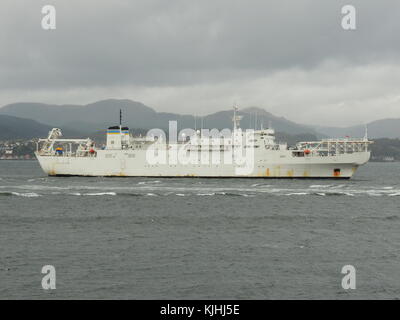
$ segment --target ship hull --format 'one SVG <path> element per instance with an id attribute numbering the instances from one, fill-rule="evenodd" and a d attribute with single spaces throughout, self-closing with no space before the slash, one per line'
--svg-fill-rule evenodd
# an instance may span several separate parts
<path id="1" fill-rule="evenodd" d="M 131 150 L 111 153 L 107 151 L 100 150 L 95 157 L 84 157 L 45 155 L 36 154 L 41 167 L 45 173 L 51 176 L 93 176 L 126 177 L 193 177 L 216 178 L 302 178 L 313 179 L 317 178 L 348 179 L 352 177 L 359 166 L 367 162 L 370 157 L 370 152 L 366 152 L 323 157 L 313 157 L 293 158 L 282 152 L 272 152 L 266 156 L 265 154 L 256 154 L 252 166 L 243 172 L 238 172 L 238 166 L 231 164 L 155 164 L 149 164 L 146 160 L 144 151 L 140 152 Z"/>

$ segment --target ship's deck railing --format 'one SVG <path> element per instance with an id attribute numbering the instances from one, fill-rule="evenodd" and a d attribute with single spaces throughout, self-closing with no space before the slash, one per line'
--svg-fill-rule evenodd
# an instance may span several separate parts
<path id="1" fill-rule="evenodd" d="M 310 155 L 322 155 L 320 156 L 329 155 L 334 155 L 347 153 L 366 152 L 368 151 L 368 146 L 374 142 L 364 138 L 360 139 L 350 138 L 343 138 L 341 139 L 323 139 L 319 141 L 314 141 L 302 142 L 296 143 L 297 151 L 305 151 L 307 150 Z"/>
<path id="2" fill-rule="evenodd" d="M 95 150 L 93 141 L 89 138 L 83 139 L 70 139 L 50 138 L 45 139 L 37 139 L 37 154 L 44 156 L 48 156 L 69 157 L 73 156 L 78 157 L 82 157 L 93 156 L 93 151 L 91 154 L 91 149 Z M 56 146 L 62 147 L 61 152 L 57 152 Z M 77 145 L 77 147 L 72 147 L 75 146 Z M 41 145 L 39 144 L 44 143 Z"/>
<path id="3" fill-rule="evenodd" d="M 328 143 L 326 142 L 333 143 L 345 143 L 343 142 L 350 143 L 372 143 L 374 142 L 364 138 L 331 138 L 327 139 L 323 139 L 316 141 L 303 141 L 298 143 L 301 144 L 320 143 Z"/>
<path id="4" fill-rule="evenodd" d="M 85 138 L 87 139 L 38 139 L 38 142 L 53 142 L 70 143 L 83 143 L 91 141 L 90 138 Z"/>

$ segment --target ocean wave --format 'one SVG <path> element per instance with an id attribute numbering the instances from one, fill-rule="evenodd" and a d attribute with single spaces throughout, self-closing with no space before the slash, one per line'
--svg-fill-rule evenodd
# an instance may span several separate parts
<path id="1" fill-rule="evenodd" d="M 230 196 L 234 196 L 235 197 L 240 196 L 240 194 L 231 192 L 217 192 L 216 195 Z"/>
<path id="2" fill-rule="evenodd" d="M 144 194 L 136 193 L 119 193 L 116 195 L 121 196 L 137 197 L 144 196 Z"/>
<path id="3" fill-rule="evenodd" d="M 252 184 L 251 187 L 256 187 L 260 186 L 265 187 L 269 187 L 272 185 L 260 183 L 255 183 L 257 184 Z"/>
<path id="4" fill-rule="evenodd" d="M 68 190 L 72 188 L 70 187 L 51 186 L 47 185 L 19 185 L 15 186 L 8 186 L 16 189 L 29 190 Z"/>
<path id="5" fill-rule="evenodd" d="M 345 196 L 354 197 L 354 194 L 350 192 L 327 192 L 326 195 L 331 196 Z"/>
<path id="6" fill-rule="evenodd" d="M 61 185 L 56 186 L 47 184 L 43 185 L 39 184 L 25 185 L 4 185 L 0 186 L 1 191 L 0 196 L 23 196 L 28 197 L 65 195 L 82 196 L 158 196 L 166 197 L 171 196 L 201 196 L 205 197 L 216 196 L 249 197 L 282 196 L 301 196 L 305 195 L 316 196 L 345 196 L 368 197 L 389 197 L 400 196 L 400 189 L 396 186 L 359 186 L 355 184 L 343 185 L 324 185 L 320 184 L 306 185 L 295 185 L 285 186 L 277 185 L 275 188 L 270 185 L 254 184 L 255 188 L 241 184 L 237 185 L 219 186 L 213 184 L 200 186 L 185 186 L 176 183 L 157 185 L 159 180 L 153 181 L 140 181 L 150 185 L 115 185 L 107 183 L 98 183 L 92 186 L 86 185 Z"/>
<path id="7" fill-rule="evenodd" d="M 1 192 L 0 195 L 5 196 L 10 196 L 25 197 L 29 198 L 40 197 L 41 195 L 36 193 L 28 192 L 28 193 L 10 192 Z"/>
<path id="8" fill-rule="evenodd" d="M 79 196 L 111 196 L 115 196 L 118 194 L 114 192 L 105 192 L 89 193 L 85 193 L 75 192 L 73 193 L 68 193 L 68 195 Z"/>
<path id="9" fill-rule="evenodd" d="M 162 182 L 158 180 L 154 180 L 156 181 L 144 181 L 138 182 L 138 185 L 153 184 L 157 184 Z"/>
<path id="10" fill-rule="evenodd" d="M 333 186 L 331 185 L 311 185 L 310 188 L 327 188 Z"/>
<path id="11" fill-rule="evenodd" d="M 392 215 L 384 217 L 385 220 L 398 220 L 399 218 L 399 216 Z"/>
<path id="12" fill-rule="evenodd" d="M 324 192 L 323 195 L 326 196 L 353 196 L 355 195 L 349 192 Z M 322 193 L 313 193 L 316 195 L 322 195 Z"/>
<path id="13" fill-rule="evenodd" d="M 111 196 L 115 196 L 118 194 L 114 192 L 99 192 L 97 193 L 84 193 L 83 196 L 102 196 L 106 195 Z"/>
<path id="14" fill-rule="evenodd" d="M 346 187 L 346 185 L 344 184 L 340 184 L 338 185 L 332 185 L 332 188 L 336 188 L 336 189 L 344 187 Z"/>
<path id="15" fill-rule="evenodd" d="M 285 194 L 286 196 L 299 195 L 307 195 L 310 193 L 304 192 L 293 192 L 291 193 Z"/>
<path id="16" fill-rule="evenodd" d="M 376 197 L 380 196 L 384 196 L 383 195 L 382 193 L 372 192 L 367 192 L 367 195 L 370 196 Z"/>

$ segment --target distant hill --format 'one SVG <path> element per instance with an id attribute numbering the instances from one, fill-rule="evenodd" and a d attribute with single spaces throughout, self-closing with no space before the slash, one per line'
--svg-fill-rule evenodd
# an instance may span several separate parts
<path id="1" fill-rule="evenodd" d="M 400 138 L 400 119 L 381 119 L 367 124 L 368 132 L 368 136 L 371 138 Z M 365 125 L 357 125 L 359 126 L 345 127 L 347 128 L 329 127 L 315 127 L 315 131 L 316 130 L 321 133 L 331 137 L 342 137 L 346 136 L 359 137 L 363 137 L 365 133 Z"/>
<path id="2" fill-rule="evenodd" d="M 0 141 L 11 140 L 28 140 L 34 138 L 46 138 L 49 132 L 54 126 L 45 125 L 34 120 L 5 115 L 0 115 Z M 81 138 L 83 134 L 82 132 L 70 129 L 71 128 L 61 127 L 63 132 L 63 136 L 67 138 Z"/>
<path id="3" fill-rule="evenodd" d="M 380 139 L 376 139 L 372 145 L 371 144 L 372 161 L 389 161 L 384 159 L 390 159 L 390 158 L 395 161 L 400 161 L 400 139 L 394 139 L 382 138 Z"/>
<path id="4" fill-rule="evenodd" d="M 46 136 L 51 128 L 50 126 L 47 126 L 30 119 L 24 119 L 12 116 L 4 115 L 0 115 L 0 140 L 17 139 L 29 139 L 37 137 L 42 137 Z"/>
<path id="5" fill-rule="evenodd" d="M 301 134 L 311 134 L 319 136 L 321 135 L 314 129 L 309 126 L 301 125 L 281 117 L 277 117 L 263 109 L 255 107 L 241 109 L 237 114 L 242 116 L 241 125 L 242 129 L 255 128 L 259 129 L 262 127 L 266 128 L 270 126 L 278 132 L 284 132 L 292 135 Z M 226 128 L 231 128 L 232 126 L 233 110 L 227 110 L 208 115 L 203 118 L 204 126 L 208 128 L 217 128 L 221 129 Z"/>
<path id="6" fill-rule="evenodd" d="M 232 127 L 233 110 L 219 111 L 202 117 L 198 116 L 177 114 L 173 113 L 158 112 L 142 103 L 125 99 L 108 99 L 85 105 L 53 105 L 37 103 L 16 103 L 7 105 L 0 109 L 0 115 L 5 115 L 34 120 L 47 126 L 64 128 L 66 135 L 75 135 L 79 134 L 85 136 L 104 130 L 109 126 L 119 124 L 119 110 L 123 110 L 123 124 L 133 129 L 140 128 L 144 130 L 152 128 L 168 129 L 168 121 L 175 119 L 178 123 L 178 129 L 189 128 L 215 128 L 220 129 Z M 355 137 L 363 137 L 365 129 L 363 125 L 349 127 L 345 128 L 302 125 L 286 119 L 282 117 L 278 117 L 263 109 L 254 107 L 239 110 L 238 114 L 242 116 L 241 125 L 242 129 L 267 127 L 271 125 L 276 131 L 292 135 L 311 135 L 317 138 L 350 136 Z M 369 138 L 400 138 L 400 119 L 384 119 L 368 123 Z"/>
<path id="7" fill-rule="evenodd" d="M 89 133 L 104 129 L 110 125 L 115 125 L 119 120 L 119 109 L 122 109 L 124 113 L 124 120 L 128 122 L 133 122 L 134 126 L 142 122 L 147 123 L 154 119 L 155 111 L 141 103 L 128 100 L 105 100 L 83 106 L 77 105 L 53 105 L 37 103 L 18 103 L 10 104 L 0 109 L 0 114 L 5 114 L 23 118 L 32 119 L 46 125 L 50 125 L 60 127 L 67 127 L 74 130 L 82 132 Z"/>
<path id="8" fill-rule="evenodd" d="M 0 114 L 12 115 L 13 116 L 32 119 L 43 124 L 69 128 L 84 133 L 91 133 L 106 129 L 108 126 L 117 124 L 119 120 L 119 110 L 122 109 L 123 113 L 123 124 L 133 128 L 141 128 L 145 129 L 158 128 L 166 130 L 168 127 L 168 121 L 173 120 L 178 120 L 178 129 L 195 127 L 200 128 L 203 123 L 203 128 L 215 128 L 220 129 L 232 127 L 233 110 L 217 112 L 203 117 L 195 117 L 192 115 L 183 115 L 171 113 L 157 112 L 153 109 L 139 102 L 129 100 L 111 99 L 100 101 L 86 105 L 52 105 L 36 103 L 16 103 L 7 105 L 0 109 Z M 245 129 L 250 128 L 254 128 L 257 122 L 257 127 L 272 125 L 275 130 L 292 134 L 310 134 L 319 135 L 313 128 L 298 124 L 281 117 L 277 117 L 262 109 L 258 108 L 250 108 L 239 111 L 239 115 L 243 116 L 241 127 Z"/>

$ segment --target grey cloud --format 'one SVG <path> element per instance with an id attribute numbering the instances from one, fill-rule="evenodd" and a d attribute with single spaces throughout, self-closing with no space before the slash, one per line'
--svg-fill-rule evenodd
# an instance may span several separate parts
<path id="1" fill-rule="evenodd" d="M 385 116 L 396 116 L 398 99 L 399 61 L 400 2 L 395 0 L 325 0 L 241 0 L 192 0 L 94 1 L 62 0 L 45 1 L 3 0 L 0 4 L 0 105 L 23 100 L 57 103 L 87 103 L 100 99 L 112 97 L 139 100 L 163 111 L 203 113 L 225 108 L 236 100 L 246 106 L 257 105 L 277 114 L 308 123 L 328 120 L 330 125 L 377 119 L 377 109 Z M 54 32 L 41 30 L 41 6 L 52 3 L 57 8 L 57 28 Z M 357 31 L 344 31 L 341 27 L 341 6 L 350 3 L 357 8 Z M 337 110 L 329 119 L 325 116 L 331 110 Z M 341 119 L 340 112 L 346 113 L 346 119 Z"/>
<path id="2" fill-rule="evenodd" d="M 336 59 L 353 63 L 366 63 L 378 59 L 392 60 L 398 58 L 398 42 L 396 38 L 400 25 L 397 20 L 400 7 L 399 1 L 351 1 L 358 8 L 358 29 L 354 32 L 344 32 L 340 26 L 342 1 L 293 0 L 255 1 L 183 1 L 121 1 L 104 2 L 96 1 L 52 1 L 57 10 L 57 31 L 43 31 L 40 27 L 40 9 L 44 1 L 25 1 L 23 7 L 18 0 L 0 4 L 3 12 L 10 12 L 0 20 L 2 48 L 0 64 L 1 72 L 0 83 L 3 88 L 34 88 L 132 84 L 141 85 L 176 85 L 228 80 L 236 78 L 262 76 L 274 71 L 293 67 L 314 68 L 327 59 Z"/>

